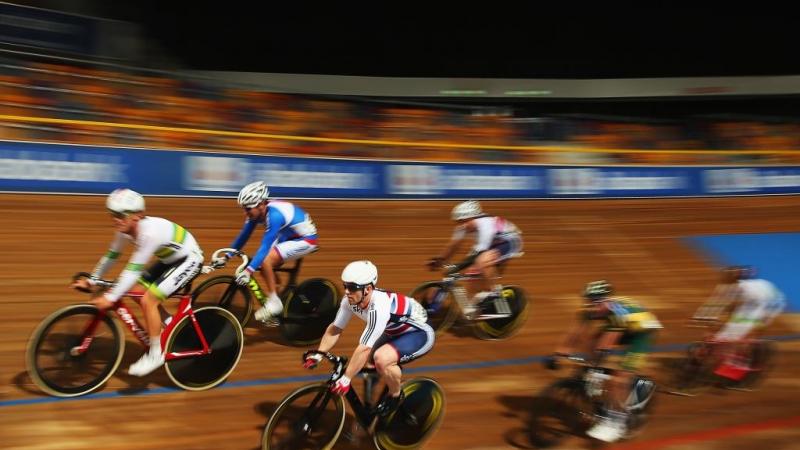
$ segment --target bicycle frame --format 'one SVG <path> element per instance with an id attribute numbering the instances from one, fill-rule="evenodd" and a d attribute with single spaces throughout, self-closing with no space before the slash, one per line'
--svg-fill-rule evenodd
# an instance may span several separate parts
<path id="1" fill-rule="evenodd" d="M 452 292 L 459 306 L 462 317 L 469 318 L 465 316 L 464 311 L 470 309 L 471 303 L 466 289 L 459 283 L 463 281 L 477 281 L 481 279 L 478 275 L 463 274 L 455 272 L 444 277 L 441 282 L 445 284 L 446 290 Z M 512 312 L 504 296 L 495 299 L 497 311 Z"/>
<path id="2" fill-rule="evenodd" d="M 202 345 L 202 349 L 189 350 L 178 352 L 170 352 L 165 354 L 165 360 L 171 360 L 210 354 L 210 348 L 191 307 L 191 296 L 187 294 L 177 294 L 169 297 L 181 297 L 178 310 L 161 335 L 161 344 L 163 349 L 167 339 L 174 328 L 185 316 L 189 316 L 193 327 Z M 148 347 L 151 342 L 148 335 L 134 314 L 124 303 L 123 298 L 130 297 L 139 304 L 145 293 L 137 292 L 128 292 L 116 302 L 113 310 L 121 320 L 143 346 Z M 87 326 L 83 333 L 81 344 L 70 351 L 73 356 L 81 355 L 89 348 L 95 336 L 94 334 L 100 322 L 107 314 L 107 310 L 100 310 Z"/>

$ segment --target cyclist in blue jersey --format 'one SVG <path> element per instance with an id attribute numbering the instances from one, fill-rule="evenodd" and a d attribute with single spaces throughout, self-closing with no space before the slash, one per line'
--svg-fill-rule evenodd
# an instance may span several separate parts
<path id="1" fill-rule="evenodd" d="M 255 318 L 262 322 L 268 322 L 282 313 L 283 305 L 277 293 L 277 285 L 274 270 L 285 262 L 298 259 L 318 250 L 316 227 L 308 214 L 298 206 L 286 201 L 269 200 L 269 190 L 264 182 L 258 181 L 246 185 L 238 194 L 238 204 L 245 210 L 246 220 L 242 229 L 231 245 L 232 248 L 241 249 L 247 242 L 258 224 L 264 224 L 265 230 L 260 247 L 250 261 L 249 265 L 236 276 L 236 282 L 243 286 L 250 283 L 253 272 L 260 270 L 267 283 L 267 301 L 255 314 Z M 211 262 L 215 265 L 223 267 L 231 255 L 224 255 Z"/>

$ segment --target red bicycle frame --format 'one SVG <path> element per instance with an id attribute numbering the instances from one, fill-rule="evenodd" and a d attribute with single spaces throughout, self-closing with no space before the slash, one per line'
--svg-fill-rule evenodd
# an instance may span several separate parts
<path id="1" fill-rule="evenodd" d="M 165 349 L 166 341 L 176 324 L 184 317 L 188 315 L 202 346 L 202 349 L 189 350 L 178 352 L 170 352 L 165 354 L 165 359 L 170 360 L 209 354 L 211 351 L 191 306 L 191 296 L 187 294 L 177 294 L 169 297 L 181 297 L 177 312 L 173 315 L 171 321 L 162 332 L 160 337 L 162 349 Z M 149 347 L 150 338 L 133 313 L 123 302 L 123 297 L 130 297 L 139 304 L 145 293 L 139 292 L 129 292 L 118 300 L 113 308 L 117 315 L 143 346 Z M 79 346 L 73 348 L 71 352 L 73 356 L 80 355 L 88 349 L 94 339 L 96 330 L 100 322 L 107 314 L 107 310 L 100 310 L 98 314 L 90 321 L 83 333 L 83 337 Z"/>

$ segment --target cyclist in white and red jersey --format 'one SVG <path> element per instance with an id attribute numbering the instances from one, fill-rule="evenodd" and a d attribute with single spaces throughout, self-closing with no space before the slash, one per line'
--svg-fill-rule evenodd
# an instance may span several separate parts
<path id="1" fill-rule="evenodd" d="M 478 201 L 470 200 L 458 204 L 452 209 L 451 218 L 457 223 L 450 242 L 441 254 L 430 259 L 427 264 L 432 270 L 437 269 L 453 255 L 462 241 L 470 234 L 475 235 L 475 244 L 465 260 L 457 264 L 454 270 L 458 271 L 467 268 L 478 271 L 482 276 L 481 291 L 475 296 L 473 308 L 477 308 L 481 302 L 487 302 L 501 295 L 502 285 L 496 284 L 499 277 L 499 268 L 508 260 L 521 255 L 522 245 L 521 231 L 511 222 L 501 217 L 485 214 Z M 507 314 L 498 313 L 496 314 L 480 314 L 477 318 L 497 318 Z M 473 316 L 474 310 L 463 311 L 468 316 Z"/>
<path id="2" fill-rule="evenodd" d="M 245 186 L 239 193 L 238 202 L 245 212 L 246 220 L 242 230 L 230 246 L 238 250 L 245 245 L 258 224 L 263 223 L 265 227 L 265 232 L 258 250 L 246 268 L 236 276 L 236 281 L 241 285 L 246 285 L 250 282 L 253 271 L 260 270 L 267 284 L 267 301 L 255 314 L 255 318 L 262 322 L 269 322 L 282 313 L 283 305 L 277 293 L 277 285 L 274 269 L 286 262 L 301 258 L 318 250 L 317 229 L 309 215 L 301 208 L 289 202 L 269 199 L 269 191 L 265 183 L 258 181 Z M 224 266 L 230 255 L 223 255 L 211 263 L 218 267 Z"/>
<path id="3" fill-rule="evenodd" d="M 101 258 L 93 271 L 91 279 L 82 279 L 73 283 L 72 287 L 86 289 L 106 272 L 117 259 L 126 242 L 133 242 L 135 249 L 126 266 L 119 276 L 113 288 L 91 301 L 100 309 L 112 308 L 120 298 L 138 284 L 144 287 L 146 291 L 140 303 L 144 313 L 144 324 L 149 336 L 150 348 L 140 359 L 131 365 L 128 371 L 131 375 L 144 376 L 164 364 L 160 340 L 162 322 L 159 310 L 162 301 L 192 280 L 200 272 L 203 262 L 203 254 L 194 237 L 184 227 L 163 218 L 146 216 L 144 198 L 136 192 L 129 189 L 117 189 L 108 196 L 106 205 L 111 214 L 117 232 L 108 252 Z M 145 270 L 145 265 L 154 255 L 158 260 Z"/>
<path id="4" fill-rule="evenodd" d="M 353 261 L 342 272 L 345 293 L 334 321 L 327 329 L 318 347 L 319 352 L 328 352 L 337 342 L 343 330 L 354 315 L 367 323 L 343 376 L 332 386 L 332 391 L 343 395 L 350 389 L 350 382 L 371 359 L 376 369 L 388 386 L 388 395 L 377 407 L 378 413 L 385 416 L 397 409 L 403 400 L 401 385 L 402 372 L 400 365 L 416 359 L 428 353 L 434 345 L 435 333 L 427 323 L 427 312 L 415 299 L 396 293 L 375 288 L 378 277 L 377 268 L 369 260 Z M 315 354 L 309 356 L 303 365 L 307 368 L 315 368 L 323 356 Z"/>

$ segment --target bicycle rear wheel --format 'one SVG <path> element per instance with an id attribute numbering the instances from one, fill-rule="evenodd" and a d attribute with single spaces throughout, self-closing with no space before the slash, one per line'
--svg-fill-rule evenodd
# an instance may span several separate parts
<path id="1" fill-rule="evenodd" d="M 61 397 L 73 397 L 87 394 L 101 387 L 113 374 L 121 362 L 124 351 L 124 335 L 120 325 L 107 315 L 98 318 L 100 311 L 94 305 L 72 305 L 58 310 L 43 320 L 37 327 L 30 338 L 26 353 L 26 362 L 29 373 L 34 383 L 42 390 L 51 395 Z M 81 345 L 88 327 L 94 320 L 98 320 L 90 345 L 82 354 L 76 354 L 75 348 Z"/>
<path id="2" fill-rule="evenodd" d="M 294 345 L 303 346 L 318 343 L 326 329 L 334 320 L 338 309 L 340 297 L 334 284 L 328 280 L 320 278 L 313 278 L 304 281 L 285 298 L 283 315 L 281 321 L 281 331 L 286 340 Z"/>
<path id="3" fill-rule="evenodd" d="M 198 286 L 192 293 L 192 304 L 195 309 L 207 306 L 219 306 L 231 312 L 243 327 L 248 323 L 252 315 L 253 306 L 251 294 L 247 287 L 238 285 L 233 276 L 224 275 L 208 279 Z"/>
<path id="4" fill-rule="evenodd" d="M 407 381 L 402 387 L 405 398 L 399 409 L 380 422 L 373 437 L 374 442 L 377 448 L 383 450 L 403 450 L 421 447 L 436 431 L 444 417 L 446 404 L 444 391 L 438 383 L 430 378 L 419 377 Z"/>
<path id="5" fill-rule="evenodd" d="M 241 356 L 244 341 L 242 328 L 234 316 L 227 310 L 212 306 L 199 309 L 193 312 L 210 350 L 209 354 L 167 360 L 164 365 L 169 378 L 178 386 L 187 390 L 203 390 L 211 388 L 223 382 L 235 368 Z M 185 316 L 177 323 L 167 339 L 165 347 L 165 354 L 202 350 L 202 344 L 189 316 Z"/>
<path id="6" fill-rule="evenodd" d="M 438 336 L 449 329 L 459 316 L 461 311 L 454 296 L 445 283 L 438 281 L 431 281 L 422 284 L 415 288 L 409 296 L 414 298 L 426 309 L 428 316 L 428 322 Z"/>
<path id="7" fill-rule="evenodd" d="M 295 390 L 283 399 L 271 416 L 262 433 L 262 450 L 315 450 L 319 449 L 326 450 L 332 448 L 342 431 L 345 421 L 345 410 L 343 397 L 330 393 L 327 383 L 322 383 L 303 386 Z"/>
<path id="8" fill-rule="evenodd" d="M 505 286 L 502 292 L 503 298 L 495 300 L 495 304 L 501 301 L 505 301 L 511 314 L 507 317 L 476 321 L 473 330 L 478 337 L 485 340 L 495 340 L 508 338 L 518 331 L 521 326 L 525 323 L 528 313 L 528 302 L 524 292 L 519 286 Z"/>

